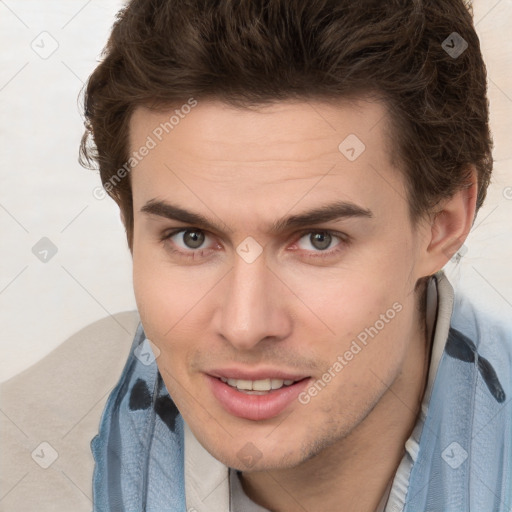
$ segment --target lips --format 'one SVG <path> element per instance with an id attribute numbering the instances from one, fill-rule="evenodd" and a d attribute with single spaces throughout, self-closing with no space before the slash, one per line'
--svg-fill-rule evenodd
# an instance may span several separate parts
<path id="1" fill-rule="evenodd" d="M 247 370 L 239 368 L 227 368 L 225 369 L 216 369 L 206 372 L 211 376 L 219 378 L 246 380 L 251 380 L 276 379 L 289 380 L 296 381 L 304 379 L 307 375 L 288 372 L 282 370 L 269 368 L 264 368 L 256 370 Z"/>
<path id="2" fill-rule="evenodd" d="M 213 395 L 222 407 L 230 414 L 237 417 L 255 421 L 267 420 L 277 416 L 294 403 L 299 395 L 308 384 L 311 378 L 279 371 L 263 371 L 252 372 L 232 369 L 212 371 L 205 375 L 209 387 Z"/>

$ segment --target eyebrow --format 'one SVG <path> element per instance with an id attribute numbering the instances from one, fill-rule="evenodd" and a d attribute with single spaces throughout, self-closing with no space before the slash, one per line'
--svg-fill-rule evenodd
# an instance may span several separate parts
<path id="1" fill-rule="evenodd" d="M 275 222 L 270 227 L 269 234 L 278 234 L 290 230 L 331 221 L 339 220 L 349 218 L 372 218 L 373 214 L 371 210 L 360 206 L 352 202 L 338 201 L 298 214 L 286 217 Z M 222 227 L 214 221 L 198 213 L 192 212 L 185 209 L 161 200 L 151 199 L 139 210 L 143 213 L 170 219 L 193 225 L 206 230 L 220 232 L 225 231 L 232 233 L 231 229 Z"/>

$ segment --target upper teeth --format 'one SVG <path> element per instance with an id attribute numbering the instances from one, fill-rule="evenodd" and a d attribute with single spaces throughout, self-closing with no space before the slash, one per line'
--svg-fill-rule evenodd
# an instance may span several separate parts
<path id="1" fill-rule="evenodd" d="M 284 386 L 283 385 L 287 386 L 292 384 L 296 381 L 291 380 L 273 379 L 253 380 L 255 381 L 248 380 L 228 379 L 220 377 L 221 380 L 229 385 L 238 389 L 245 390 L 266 391 L 278 389 Z"/>

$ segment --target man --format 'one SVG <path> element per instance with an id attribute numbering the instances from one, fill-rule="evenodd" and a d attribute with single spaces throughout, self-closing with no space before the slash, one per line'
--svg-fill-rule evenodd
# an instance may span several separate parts
<path id="1" fill-rule="evenodd" d="M 485 318 L 452 289 L 441 269 L 463 243 L 486 194 L 492 167 L 484 66 L 470 13 L 461 0 L 375 2 L 260 0 L 224 2 L 134 0 L 119 14 L 102 61 L 89 80 L 85 100 L 87 130 L 82 145 L 83 158 L 99 165 L 104 188 L 119 204 L 133 260 L 135 294 L 141 321 L 125 369 L 107 404 L 92 450 L 95 457 L 94 493 L 96 510 L 204 511 L 506 511 L 512 506 L 511 338 L 509 329 Z"/>

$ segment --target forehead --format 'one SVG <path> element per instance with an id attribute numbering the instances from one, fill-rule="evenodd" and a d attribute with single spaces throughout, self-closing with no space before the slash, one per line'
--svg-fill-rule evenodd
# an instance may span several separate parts
<path id="1" fill-rule="evenodd" d="M 300 161 L 316 156 L 312 151 L 325 150 L 326 144 L 337 146 L 347 135 L 355 134 L 363 141 L 374 146 L 380 142 L 380 136 L 386 134 L 388 117 L 386 105 L 381 101 L 364 98 L 326 101 L 285 101 L 253 107 L 236 108 L 216 100 L 199 100 L 193 108 L 189 106 L 190 101 L 162 111 L 156 111 L 141 107 L 135 110 L 130 121 L 130 147 L 135 150 L 149 134 L 158 143 L 179 144 L 181 152 L 202 153 L 210 160 L 224 159 L 229 149 L 233 157 L 239 156 L 238 146 L 244 143 L 244 160 L 253 161 L 272 158 Z M 301 145 L 308 140 L 308 146 Z"/>
<path id="2" fill-rule="evenodd" d="M 135 110 L 130 123 L 130 153 L 139 152 L 145 146 L 151 147 L 137 162 L 131 173 L 135 209 L 152 198 L 173 199 L 177 196 L 203 210 L 205 193 L 219 211 L 227 212 L 228 206 L 266 205 L 267 213 L 279 209 L 271 202 L 277 198 L 288 208 L 302 195 L 303 206 L 318 204 L 323 200 L 346 199 L 360 204 L 372 200 L 375 209 L 384 208 L 392 201 L 406 197 L 401 176 L 391 165 L 391 140 L 385 103 L 369 99 L 334 101 L 289 101 L 251 108 L 236 108 L 217 101 L 199 101 L 191 108 L 178 105 L 167 110 L 157 111 L 141 108 Z"/>

